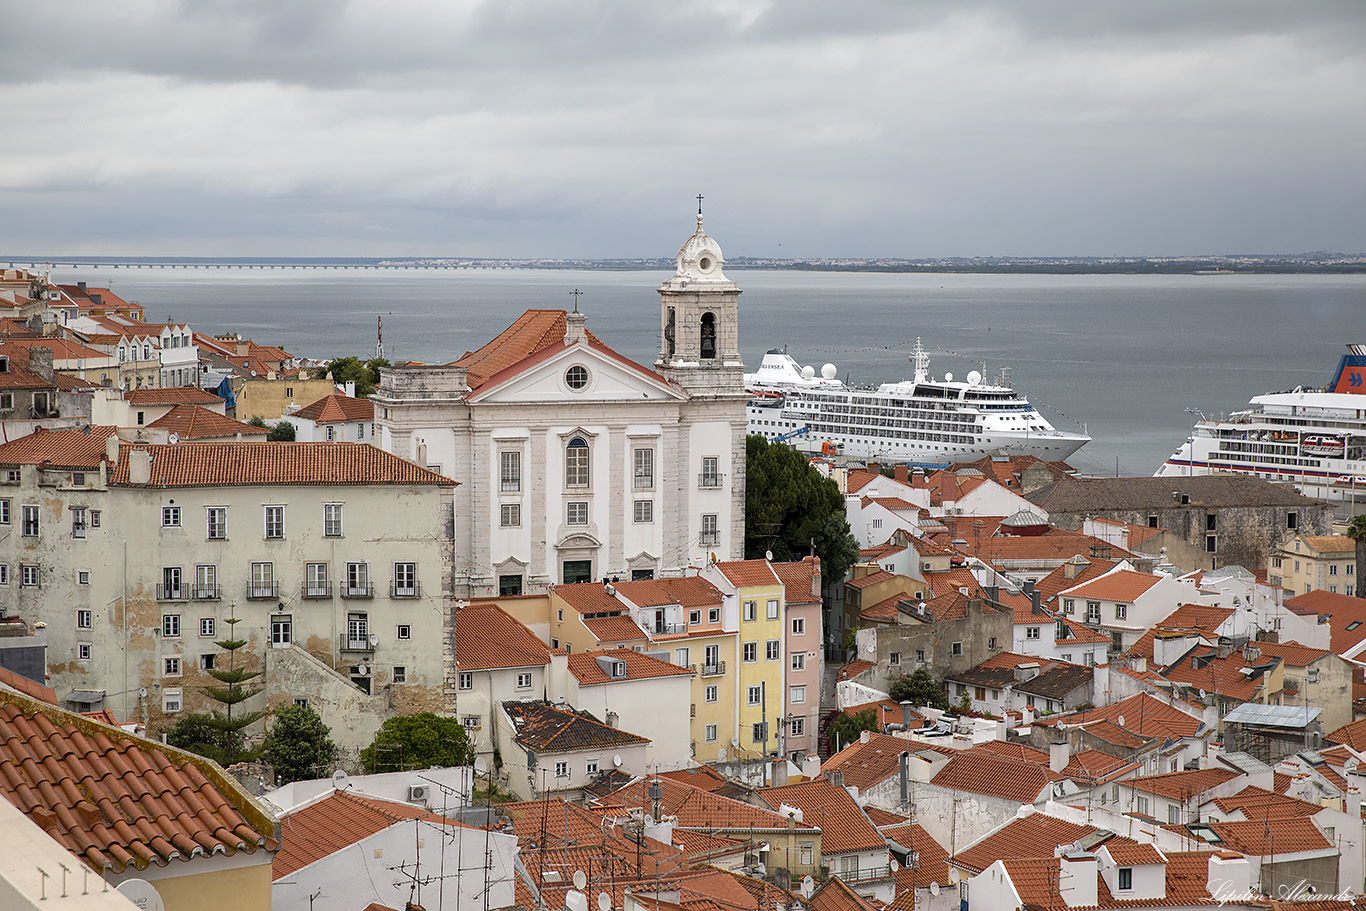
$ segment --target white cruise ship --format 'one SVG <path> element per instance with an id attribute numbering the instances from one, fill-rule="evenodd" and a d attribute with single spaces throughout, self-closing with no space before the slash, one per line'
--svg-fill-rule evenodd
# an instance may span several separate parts
<path id="1" fill-rule="evenodd" d="M 1252 397 L 1249 408 L 1220 419 L 1203 419 L 1196 423 L 1190 437 L 1154 474 L 1159 477 L 1234 471 L 1249 474 L 1271 481 L 1292 483 L 1306 495 L 1326 499 L 1353 499 L 1366 494 L 1366 345 L 1351 344 L 1331 380 L 1323 389 L 1297 389 Z"/>
<path id="2" fill-rule="evenodd" d="M 914 379 L 872 387 L 847 386 L 836 378 L 837 367 L 826 363 L 818 377 L 813 367 L 802 367 L 780 349 L 767 352 L 757 373 L 746 374 L 748 432 L 788 444 L 807 454 L 841 455 L 859 459 L 940 467 L 957 462 L 974 461 L 996 451 L 1032 455 L 1045 460 L 1064 460 L 1091 439 L 1084 433 L 1059 432 L 1024 398 L 1006 385 L 983 384 L 980 372 L 970 371 L 962 382 L 947 373 L 941 381 L 929 378 L 929 359 L 918 338 L 910 360 L 914 367 Z"/>

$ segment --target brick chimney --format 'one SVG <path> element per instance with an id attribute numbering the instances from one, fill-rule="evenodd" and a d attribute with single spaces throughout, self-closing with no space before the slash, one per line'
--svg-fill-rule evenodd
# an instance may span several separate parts
<path id="1" fill-rule="evenodd" d="M 908 466 L 904 464 L 899 464 L 894 467 L 894 476 L 895 480 L 903 484 L 908 484 Z"/>
<path id="2" fill-rule="evenodd" d="M 911 486 L 915 489 L 925 489 L 927 485 L 926 477 L 923 469 L 917 467 L 911 474 Z"/>

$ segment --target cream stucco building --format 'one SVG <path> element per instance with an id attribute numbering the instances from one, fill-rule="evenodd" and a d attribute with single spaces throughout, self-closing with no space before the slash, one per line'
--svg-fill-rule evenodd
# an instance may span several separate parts
<path id="1" fill-rule="evenodd" d="M 460 482 L 454 499 L 458 525 L 465 530 L 454 556 L 456 593 L 467 597 L 544 591 L 547 585 L 606 578 L 635 579 L 682 574 L 686 566 L 739 557 L 743 549 L 746 417 L 738 334 L 738 287 L 723 274 L 720 246 L 703 232 L 699 214 L 697 230 L 680 248 L 675 274 L 660 286 L 660 354 L 651 370 L 613 351 L 589 331 L 583 313 L 532 309 L 490 343 L 450 364 L 382 368 L 380 388 L 372 398 L 381 448 L 431 467 Z"/>

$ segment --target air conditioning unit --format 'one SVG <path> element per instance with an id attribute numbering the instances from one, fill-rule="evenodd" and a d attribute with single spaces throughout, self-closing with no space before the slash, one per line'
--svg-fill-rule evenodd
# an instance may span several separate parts
<path id="1" fill-rule="evenodd" d="M 425 784 L 411 785 L 408 788 L 408 802 L 426 802 L 429 794 L 429 786 Z"/>

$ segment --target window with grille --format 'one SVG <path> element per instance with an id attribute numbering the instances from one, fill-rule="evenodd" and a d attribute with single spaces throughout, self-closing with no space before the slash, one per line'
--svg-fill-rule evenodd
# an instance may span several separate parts
<path id="1" fill-rule="evenodd" d="M 339 503 L 324 504 L 324 535 L 330 537 L 340 537 L 343 533 L 343 505 Z"/>
<path id="2" fill-rule="evenodd" d="M 36 564 L 21 564 L 21 587 L 41 587 L 41 578 L 40 567 Z"/>
<path id="3" fill-rule="evenodd" d="M 307 563 L 305 579 L 305 597 L 327 597 L 330 593 L 328 579 L 328 565 L 324 563 Z"/>
<path id="4" fill-rule="evenodd" d="M 207 538 L 213 540 L 221 540 L 226 539 L 226 507 L 210 507 L 206 508 Z"/>
<path id="5" fill-rule="evenodd" d="M 181 524 L 181 509 L 177 506 L 166 506 L 162 508 L 162 527 L 179 527 Z"/>
<path id="6" fill-rule="evenodd" d="M 285 506 L 266 506 L 264 510 L 265 528 L 265 538 L 270 539 L 280 539 L 285 537 Z"/>
<path id="7" fill-rule="evenodd" d="M 500 483 L 502 492 L 521 492 L 521 453 L 516 451 L 505 451 L 500 454 Z"/>
<path id="8" fill-rule="evenodd" d="M 276 646 L 284 646 L 292 643 L 292 617 L 288 615 L 278 615 L 271 618 L 271 645 Z"/>
<path id="9" fill-rule="evenodd" d="M 39 535 L 40 515 L 40 506 L 27 504 L 22 506 L 22 514 L 21 535 L 27 537 L 35 537 Z"/>
<path id="10" fill-rule="evenodd" d="M 250 590 L 253 598 L 267 598 L 274 597 L 275 591 L 273 576 L 273 564 L 268 562 L 252 563 Z"/>
<path id="11" fill-rule="evenodd" d="M 653 520 L 653 500 L 636 500 L 634 503 L 634 522 L 640 524 L 651 523 Z"/>
<path id="12" fill-rule="evenodd" d="M 704 514 L 701 518 L 701 543 L 704 545 L 715 545 L 719 543 L 719 522 L 717 514 Z"/>
<path id="13" fill-rule="evenodd" d="M 633 460 L 634 470 L 633 475 L 634 479 L 633 483 L 634 489 L 652 489 L 654 485 L 654 449 L 638 449 L 634 450 Z"/>
<path id="14" fill-rule="evenodd" d="M 521 525 L 520 512 L 520 504 L 502 504 L 500 507 L 500 527 L 518 527 Z"/>
<path id="15" fill-rule="evenodd" d="M 416 563 L 395 563 L 394 568 L 394 597 L 416 597 L 418 590 L 418 585 L 416 577 Z"/>
<path id="16" fill-rule="evenodd" d="M 371 592 L 368 575 L 368 563 L 348 563 L 346 568 L 347 574 L 347 593 L 355 596 L 369 596 Z"/>
<path id="17" fill-rule="evenodd" d="M 206 638 L 212 638 L 216 633 L 216 623 L 214 618 L 202 618 L 200 621 L 200 636 Z"/>
<path id="18" fill-rule="evenodd" d="M 567 503 L 567 524 L 572 525 L 588 525 L 588 503 L 585 501 L 575 501 Z"/>

